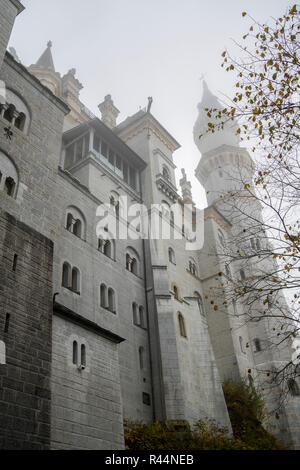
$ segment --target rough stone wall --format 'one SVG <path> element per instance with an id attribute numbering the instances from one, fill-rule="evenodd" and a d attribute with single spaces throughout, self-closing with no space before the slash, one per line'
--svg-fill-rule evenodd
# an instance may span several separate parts
<path id="1" fill-rule="evenodd" d="M 0 449 L 49 449 L 50 437 L 50 397 L 51 343 L 52 311 L 52 279 L 53 245 L 50 240 L 42 236 L 24 224 L 17 221 L 10 215 L 0 211 L 0 270 L 1 274 L 0 307 L 0 338 L 6 345 L 6 364 L 0 365 Z M 13 264 L 15 253 L 18 256 L 14 271 Z"/>
<path id="2" fill-rule="evenodd" d="M 0 20 L 0 69 L 2 64 L 2 63 L 10 36 L 16 16 L 18 12 L 16 5 L 10 0 L 0 0 L 0 13 L 1 11 Z"/>
<path id="3" fill-rule="evenodd" d="M 53 348 L 52 371 L 52 402 L 51 425 L 51 449 L 77 449 L 84 450 L 89 449 L 99 450 L 122 449 L 124 446 L 122 406 L 119 374 L 118 345 L 82 327 L 54 314 L 53 321 Z M 74 339 L 79 345 L 84 344 L 86 348 L 86 366 L 84 370 L 80 370 L 72 361 L 72 350 Z"/>

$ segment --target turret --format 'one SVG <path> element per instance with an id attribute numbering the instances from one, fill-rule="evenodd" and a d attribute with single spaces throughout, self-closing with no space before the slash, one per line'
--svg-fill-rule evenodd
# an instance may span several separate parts
<path id="1" fill-rule="evenodd" d="M 41 83 L 51 90 L 56 96 L 61 97 L 61 78 L 59 73 L 55 71 L 55 69 L 51 50 L 52 46 L 52 42 L 48 40 L 47 46 L 45 50 L 36 63 L 29 67 L 29 71 L 37 78 L 41 81 Z"/>
<path id="2" fill-rule="evenodd" d="M 203 81 L 203 92 L 202 99 L 198 106 L 199 115 L 194 126 L 194 140 L 196 145 L 200 151 L 202 156 L 195 172 L 196 177 L 204 187 L 207 193 L 208 205 L 212 204 L 229 191 L 239 190 L 247 183 L 251 184 L 253 172 L 253 163 L 251 158 L 246 149 L 239 146 L 239 139 L 236 133 L 238 126 L 236 120 L 225 122 L 223 130 L 217 130 L 213 133 L 207 133 L 208 123 L 211 122 L 215 124 L 221 122 L 208 117 L 206 109 L 212 109 L 221 110 L 223 107 L 216 96 L 211 93 L 205 81 Z"/>
<path id="3" fill-rule="evenodd" d="M 115 106 L 111 97 L 111 95 L 106 95 L 103 102 L 99 104 L 99 106 L 98 107 L 101 113 L 101 119 L 108 127 L 112 129 L 112 128 L 116 127 L 116 120 L 120 112 Z"/>

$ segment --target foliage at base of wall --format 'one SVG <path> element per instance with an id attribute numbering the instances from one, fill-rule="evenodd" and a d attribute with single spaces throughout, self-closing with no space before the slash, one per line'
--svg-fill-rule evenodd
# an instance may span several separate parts
<path id="1" fill-rule="evenodd" d="M 262 423 L 265 415 L 263 402 L 256 390 L 242 381 L 233 383 L 228 381 L 223 384 L 224 392 L 233 430 L 233 436 L 229 436 L 227 428 L 218 427 L 212 420 L 201 420 L 191 429 L 187 422 L 175 422 L 169 421 L 165 423 L 158 422 L 148 423 L 125 421 L 125 444 L 127 450 L 284 450 L 283 445 L 269 432 L 263 428 Z"/>

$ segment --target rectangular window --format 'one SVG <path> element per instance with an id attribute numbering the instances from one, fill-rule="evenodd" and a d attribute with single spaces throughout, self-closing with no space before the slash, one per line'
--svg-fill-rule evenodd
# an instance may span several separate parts
<path id="1" fill-rule="evenodd" d="M 97 151 L 98 152 L 100 152 L 100 139 L 95 133 L 93 141 L 93 149 Z"/>
<path id="2" fill-rule="evenodd" d="M 82 159 L 83 149 L 83 139 L 81 139 L 76 142 L 75 163 L 76 162 Z"/>
<path id="3" fill-rule="evenodd" d="M 115 155 L 113 151 L 114 150 L 109 149 L 108 160 L 108 161 L 110 165 L 109 166 L 113 169 L 114 169 L 115 163 Z"/>
<path id="4" fill-rule="evenodd" d="M 126 183 L 128 183 L 128 167 L 127 163 L 123 162 L 123 178 Z"/>
<path id="5" fill-rule="evenodd" d="M 106 143 L 102 141 L 101 144 L 101 153 L 103 157 L 107 158 L 108 156 L 108 147 Z"/>
<path id="6" fill-rule="evenodd" d="M 116 159 L 115 170 L 116 174 L 120 177 L 123 178 L 122 164 L 122 160 L 120 156 L 118 155 L 116 155 Z"/>
<path id="7" fill-rule="evenodd" d="M 136 171 L 132 168 L 130 166 L 129 175 L 129 182 L 130 186 L 134 189 L 136 189 Z"/>
<path id="8" fill-rule="evenodd" d="M 67 147 L 66 151 L 65 162 L 65 168 L 67 168 L 73 165 L 74 157 L 74 153 L 75 145 L 73 144 L 68 147 Z"/>
<path id="9" fill-rule="evenodd" d="M 88 154 L 89 150 L 89 134 L 87 134 L 84 136 L 84 140 L 83 157 L 84 157 Z"/>

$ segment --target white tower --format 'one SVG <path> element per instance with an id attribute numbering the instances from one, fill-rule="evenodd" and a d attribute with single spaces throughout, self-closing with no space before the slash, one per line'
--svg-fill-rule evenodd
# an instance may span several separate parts
<path id="1" fill-rule="evenodd" d="M 236 132 L 239 126 L 235 120 L 228 121 L 222 130 L 211 133 L 206 133 L 209 121 L 214 124 L 218 122 L 207 116 L 207 109 L 220 110 L 224 108 L 208 88 L 204 81 L 202 101 L 198 105 L 199 114 L 194 127 L 194 140 L 202 155 L 196 170 L 196 176 L 207 192 L 208 205 L 213 207 L 226 218 L 231 227 L 227 235 L 227 242 L 213 253 L 223 271 L 230 256 L 226 258 L 226 253 L 236 253 L 239 249 L 252 254 L 243 260 L 234 260 L 226 274 L 229 290 L 244 280 L 261 278 L 265 273 L 277 271 L 274 260 L 263 255 L 263 249 L 268 247 L 270 243 L 264 230 L 262 208 L 258 198 L 251 196 L 247 190 L 249 188 L 255 193 L 252 180 L 254 171 L 253 161 L 245 148 L 240 147 Z M 266 377 L 262 372 L 280 367 L 291 360 L 291 351 L 287 343 L 272 350 L 270 338 L 274 337 L 274 327 L 279 326 L 274 316 L 274 303 L 266 307 L 261 300 L 257 299 L 252 306 L 251 312 L 255 312 L 260 321 L 251 321 L 250 307 L 242 300 L 236 303 L 232 294 L 234 315 L 227 306 L 223 308 L 229 324 L 224 323 L 224 332 L 230 326 L 233 347 L 232 354 L 236 359 L 240 376 L 247 376 L 247 369 L 258 372 L 254 375 L 257 386 L 264 390 L 266 407 L 270 412 L 276 408 L 280 391 L 277 386 L 268 387 L 265 381 Z M 296 449 L 300 444 L 300 419 L 296 417 L 299 412 L 299 397 L 292 397 L 281 409 L 281 418 L 277 421 L 270 418 L 274 433 L 285 442 L 293 441 Z M 223 352 L 224 344 L 230 342 L 228 334 L 223 333 L 222 339 L 215 340 L 219 320 L 211 315 L 210 328 L 216 356 L 224 372 L 223 379 L 233 375 Z M 279 292 L 277 298 L 283 308 L 288 310 L 283 294 Z M 262 317 L 267 307 L 268 319 Z M 260 345 L 259 351 L 256 346 L 257 339 Z M 206 251 L 209 249 L 207 240 Z"/>

